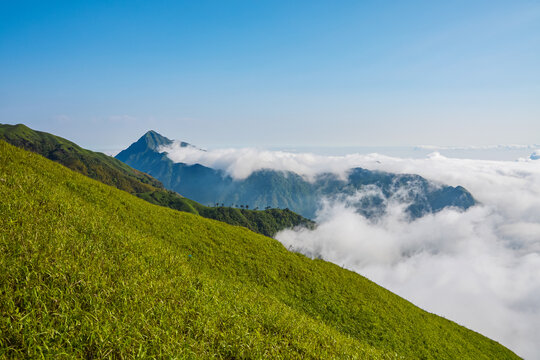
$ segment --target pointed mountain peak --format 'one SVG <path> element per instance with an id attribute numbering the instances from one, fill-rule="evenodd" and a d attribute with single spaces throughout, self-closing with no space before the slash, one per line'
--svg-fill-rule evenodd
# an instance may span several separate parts
<path id="1" fill-rule="evenodd" d="M 150 130 L 135 142 L 131 144 L 128 148 L 122 151 L 116 155 L 116 158 L 124 162 L 132 155 L 137 154 L 144 153 L 148 151 L 153 152 L 157 152 L 159 147 L 165 145 L 170 145 L 173 141 L 161 135 L 154 130 Z"/>
<path id="2" fill-rule="evenodd" d="M 128 148 L 122 151 L 114 157 L 126 163 L 126 160 L 132 156 L 139 156 L 136 154 L 141 154 L 149 152 L 158 153 L 159 146 L 170 145 L 174 141 L 165 137 L 153 130 L 150 130 L 135 142 L 131 144 Z M 180 147 L 187 147 L 192 145 L 185 142 L 180 142 Z"/>
<path id="3" fill-rule="evenodd" d="M 165 145 L 169 145 L 174 142 L 166 137 L 165 137 L 153 130 L 150 130 L 142 136 L 139 140 L 144 142 L 149 149 L 156 150 L 161 146 Z M 181 141 L 179 143 L 181 147 L 196 147 L 188 143 Z"/>
<path id="4" fill-rule="evenodd" d="M 161 135 L 155 131 L 154 130 L 150 130 L 141 137 L 136 143 L 141 143 L 145 145 L 149 148 L 153 150 L 157 150 L 158 147 L 164 145 L 168 145 L 172 143 L 173 141 Z"/>

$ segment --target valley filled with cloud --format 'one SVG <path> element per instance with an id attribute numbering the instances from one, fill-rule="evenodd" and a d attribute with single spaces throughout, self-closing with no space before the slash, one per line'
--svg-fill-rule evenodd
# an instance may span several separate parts
<path id="1" fill-rule="evenodd" d="M 351 196 L 322 200 L 316 219 L 318 225 L 315 230 L 300 229 L 284 231 L 275 236 L 288 248 L 314 258 L 322 258 L 359 273 L 425 309 L 448 318 L 490 337 L 529 359 L 539 358 L 540 346 L 536 340 L 540 329 L 540 218 L 540 164 L 533 156 L 512 161 L 475 160 L 447 158 L 435 152 L 422 159 L 408 159 L 372 154 L 354 154 L 343 156 L 327 156 L 252 149 L 230 149 L 203 151 L 193 148 L 181 148 L 175 144 L 165 149 L 175 162 L 197 163 L 224 170 L 236 179 L 243 179 L 258 170 L 268 168 L 299 173 L 309 179 L 322 172 L 332 172 L 345 176 L 348 169 L 355 167 L 398 173 L 414 173 L 436 182 L 455 186 L 460 185 L 469 190 L 479 203 L 465 212 L 452 208 L 411 221 L 404 211 L 406 206 L 398 197 L 387 199 L 386 212 L 381 216 L 369 220 L 357 213 L 353 205 L 361 198 L 377 191 L 372 185 Z"/>

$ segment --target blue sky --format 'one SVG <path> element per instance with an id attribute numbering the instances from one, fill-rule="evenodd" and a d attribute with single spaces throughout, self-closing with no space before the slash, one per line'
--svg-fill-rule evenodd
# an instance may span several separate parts
<path id="1" fill-rule="evenodd" d="M 204 146 L 359 146 L 530 144 L 540 142 L 540 3 L 531 1 L 417 1 L 397 2 L 361 1 L 0 1 L 0 123 L 25 123 L 31 127 L 61 135 L 92 149 L 124 148 L 150 128 L 166 135 Z"/>

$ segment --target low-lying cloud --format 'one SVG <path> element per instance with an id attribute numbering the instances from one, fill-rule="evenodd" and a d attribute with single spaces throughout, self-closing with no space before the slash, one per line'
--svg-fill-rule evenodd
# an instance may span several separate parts
<path id="1" fill-rule="evenodd" d="M 418 149 L 435 151 L 444 150 L 505 150 L 511 150 L 534 149 L 540 145 L 535 144 L 531 145 L 513 144 L 500 144 L 498 145 L 481 145 L 459 146 L 449 146 L 427 145 L 419 145 L 415 147 Z"/>
<path id="2" fill-rule="evenodd" d="M 320 155 L 306 152 L 302 153 L 264 150 L 253 148 L 230 148 L 207 150 L 202 150 L 193 146 L 182 147 L 181 142 L 175 141 L 171 144 L 159 147 L 158 151 L 167 153 L 168 157 L 174 162 L 190 164 L 199 164 L 216 169 L 221 169 L 236 179 L 244 179 L 254 172 L 263 169 L 271 169 L 283 171 L 291 171 L 311 179 L 318 174 L 326 172 L 334 173 L 343 176 L 352 168 L 361 167 L 372 169 L 393 171 L 393 167 L 403 159 L 382 155 L 376 153 L 368 154 L 351 153 L 346 155 L 332 156 Z M 435 159 L 443 157 L 438 153 L 434 152 L 428 155 L 428 159 Z M 398 169 L 402 170 L 406 164 L 398 165 Z M 522 159 L 522 161 L 530 161 L 533 159 Z"/>
<path id="3" fill-rule="evenodd" d="M 461 185 L 468 189 L 480 204 L 464 212 L 449 208 L 410 223 L 404 213 L 405 203 L 389 200 L 386 214 L 370 221 L 357 213 L 353 205 L 357 199 L 324 200 L 316 219 L 319 225 L 315 230 L 286 230 L 276 236 L 285 246 L 313 257 L 320 257 L 356 271 L 425 309 L 453 320 L 500 342 L 527 359 L 540 359 L 540 344 L 537 340 L 540 326 L 540 164 L 531 158 L 517 161 L 499 161 L 452 159 L 434 152 L 424 159 L 406 159 L 373 154 L 366 155 L 326 156 L 251 149 L 230 149 L 203 151 L 173 145 L 165 149 L 174 161 L 191 164 L 198 163 L 223 170 L 238 179 L 245 178 L 254 171 L 266 168 L 296 172 L 309 178 L 321 172 L 331 172 L 343 175 L 351 168 L 356 167 L 400 173 L 413 173 L 438 182 L 454 186 Z M 366 196 L 364 192 L 358 192 L 355 197 Z M 378 189 L 367 188 L 371 193 Z"/>
<path id="4" fill-rule="evenodd" d="M 168 152 L 168 157 L 175 162 L 190 164 L 199 164 L 216 169 L 222 169 L 235 179 L 245 179 L 253 172 L 264 169 L 271 169 L 285 171 L 291 171 L 310 178 L 319 173 L 330 172 L 342 175 L 360 161 L 361 155 L 356 154 L 343 156 L 323 156 L 310 153 L 294 153 L 282 151 L 273 151 L 250 148 L 237 149 L 233 148 L 204 151 L 194 147 L 181 147 L 179 142 L 174 142 L 170 145 L 162 147 L 158 150 Z"/>
<path id="5" fill-rule="evenodd" d="M 374 221 L 362 217 L 346 202 L 325 201 L 316 219 L 320 226 L 315 230 L 286 230 L 277 235 L 278 240 L 291 249 L 313 257 L 321 257 L 364 275 L 425 309 L 453 320 L 500 342 L 527 359 L 540 359 L 540 347 L 537 336 L 540 332 L 540 230 L 540 166 L 532 161 L 511 162 L 449 159 L 436 154 L 427 159 L 420 160 L 385 158 L 377 167 L 388 171 L 416 173 L 442 182 L 464 185 L 481 203 L 464 212 L 449 208 L 409 223 L 403 213 L 403 204 L 389 204 L 387 213 Z"/>

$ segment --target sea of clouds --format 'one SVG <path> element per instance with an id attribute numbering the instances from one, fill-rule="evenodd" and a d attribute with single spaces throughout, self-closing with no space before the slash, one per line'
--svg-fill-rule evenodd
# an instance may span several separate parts
<path id="1" fill-rule="evenodd" d="M 372 154 L 366 155 L 326 156 L 251 149 L 231 149 L 206 151 L 172 146 L 166 149 L 171 159 L 178 162 L 197 163 L 224 170 L 236 178 L 246 178 L 251 172 L 264 168 L 294 171 L 309 178 L 320 172 L 333 172 L 343 175 L 353 166 L 399 173 L 414 173 L 439 182 L 454 186 L 462 185 L 471 192 L 480 204 L 465 211 L 447 209 L 411 222 L 404 214 L 405 204 L 390 199 L 385 216 L 369 220 L 358 214 L 352 206 L 356 199 L 322 200 L 316 220 L 319 225 L 315 230 L 300 229 L 283 231 L 276 236 L 286 247 L 313 257 L 320 257 L 357 272 L 365 276 L 425 309 L 448 318 L 498 341 L 527 359 L 540 359 L 540 241 L 540 162 L 537 151 L 529 158 L 512 161 L 475 160 L 448 158 L 436 152 L 423 159 L 408 159 Z M 354 194 L 356 198 L 364 196 L 373 188 Z"/>

